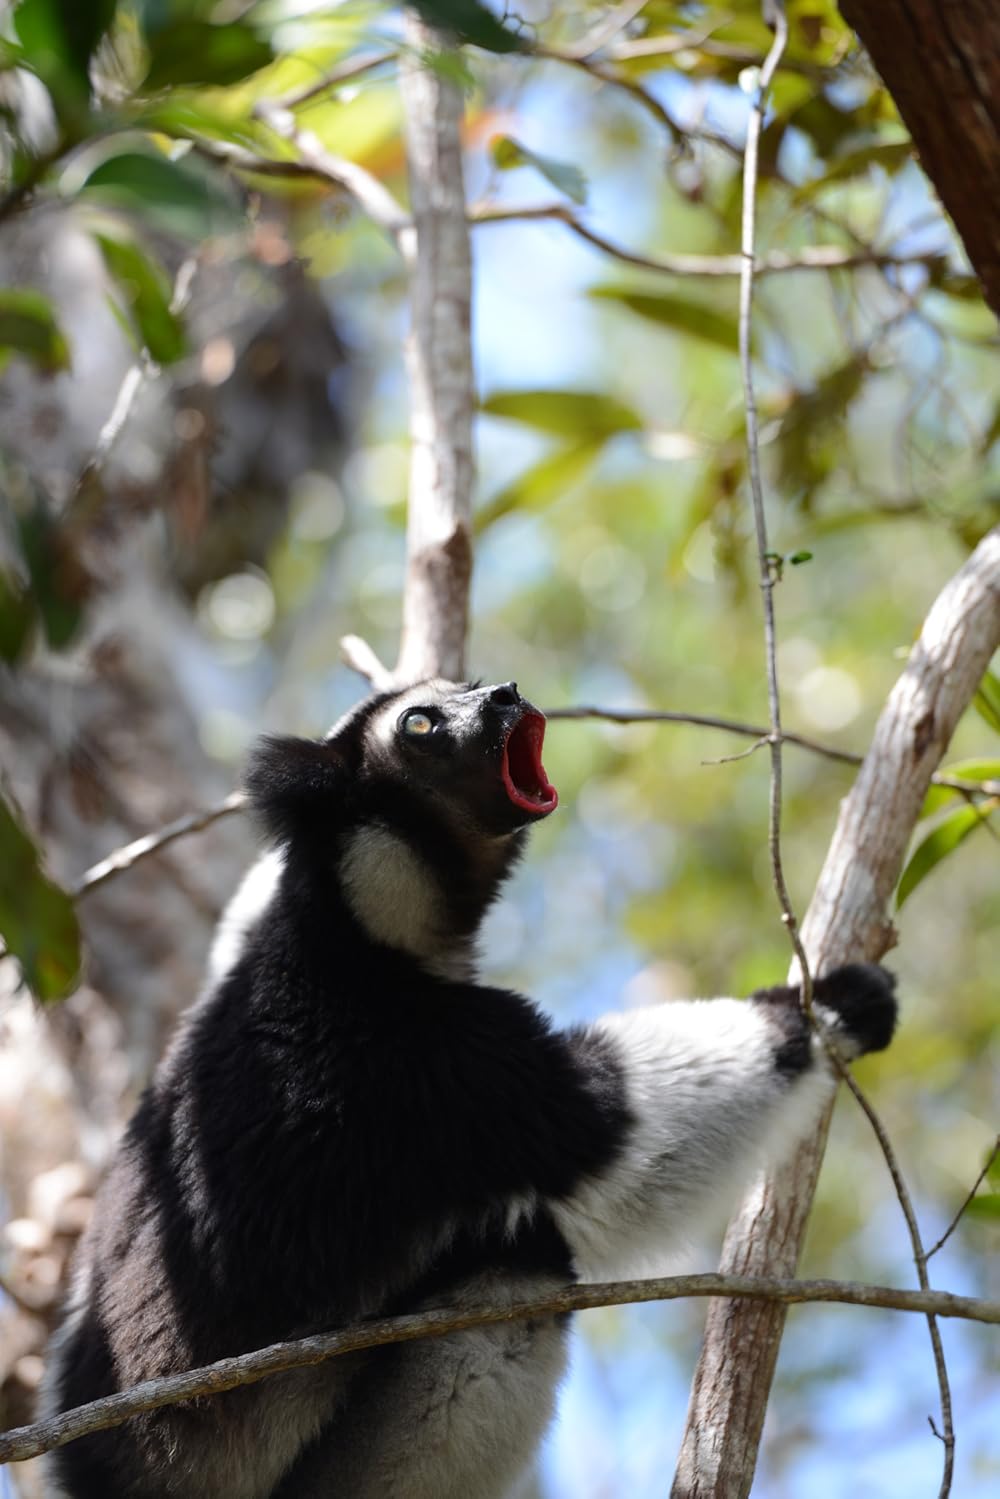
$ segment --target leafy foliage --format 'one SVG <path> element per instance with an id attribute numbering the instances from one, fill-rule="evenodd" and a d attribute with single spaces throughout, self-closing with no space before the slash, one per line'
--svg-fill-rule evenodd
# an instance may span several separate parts
<path id="1" fill-rule="evenodd" d="M 657 294 L 634 291 L 618 286 L 611 285 L 594 287 L 590 295 L 618 303 L 639 316 L 655 324 L 695 338 L 735 353 L 738 345 L 738 328 L 735 316 L 730 316 L 691 297 L 665 293 Z"/>
<path id="2" fill-rule="evenodd" d="M 42 295 L 31 290 L 0 290 L 0 359 L 15 353 L 22 355 L 34 362 L 42 372 L 51 374 L 69 367 L 70 357 L 66 341 L 58 326 L 50 304 Z"/>
<path id="3" fill-rule="evenodd" d="M 117 283 L 121 298 L 119 306 L 126 320 L 134 328 L 137 346 L 146 348 L 153 359 L 162 364 L 170 364 L 182 357 L 186 350 L 186 342 L 181 321 L 170 308 L 171 293 L 169 284 L 161 269 L 132 238 L 102 233 L 95 236 L 111 275 Z"/>
<path id="4" fill-rule="evenodd" d="M 525 166 L 532 167 L 562 193 L 578 204 L 585 204 L 587 197 L 587 180 L 581 169 L 573 164 L 563 162 L 531 150 L 509 135 L 500 135 L 493 138 L 490 145 L 490 152 L 494 164 L 504 172 Z"/>
<path id="5" fill-rule="evenodd" d="M 901 877 L 897 892 L 897 906 L 901 907 L 908 897 L 941 861 L 951 854 L 1000 807 L 1000 798 L 993 797 L 978 805 L 966 805 L 949 812 L 918 845 L 911 856 Z"/>
<path id="6" fill-rule="evenodd" d="M 81 963 L 79 927 L 71 898 L 44 874 L 36 848 L 6 802 L 0 796 L 0 937 L 21 965 L 24 979 L 38 999 L 47 1002 L 64 998 L 76 985 Z"/>

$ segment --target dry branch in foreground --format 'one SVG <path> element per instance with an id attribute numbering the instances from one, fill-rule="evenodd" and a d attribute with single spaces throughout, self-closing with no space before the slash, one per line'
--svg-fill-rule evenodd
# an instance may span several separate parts
<path id="1" fill-rule="evenodd" d="M 31 1458 L 93 1432 L 113 1427 L 140 1413 L 258 1382 L 270 1375 L 372 1347 L 441 1336 L 479 1326 L 599 1307 L 725 1294 L 785 1305 L 813 1302 L 834 1303 L 949 1316 L 1000 1326 L 1000 1303 L 939 1292 L 928 1292 L 846 1282 L 753 1279 L 709 1274 L 569 1286 L 558 1292 L 505 1306 L 435 1310 L 365 1323 L 353 1328 L 275 1344 L 253 1352 L 220 1360 L 208 1366 L 151 1380 L 32 1425 L 0 1434 L 0 1463 Z"/>

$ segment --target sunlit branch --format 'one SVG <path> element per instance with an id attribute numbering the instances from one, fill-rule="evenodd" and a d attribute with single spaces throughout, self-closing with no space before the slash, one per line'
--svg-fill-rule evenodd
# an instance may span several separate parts
<path id="1" fill-rule="evenodd" d="M 333 1358 L 366 1349 L 447 1335 L 481 1326 L 551 1316 L 600 1307 L 723 1295 L 784 1304 L 831 1303 L 945 1316 L 1000 1326 L 1000 1301 L 973 1298 L 939 1291 L 919 1291 L 850 1282 L 764 1278 L 709 1273 L 643 1280 L 571 1285 L 556 1292 L 511 1304 L 466 1308 L 460 1311 L 437 1309 L 412 1315 L 373 1321 L 351 1328 L 280 1343 L 185 1372 L 163 1376 L 29 1425 L 0 1434 L 0 1462 L 22 1461 L 64 1445 L 84 1435 L 117 1426 L 135 1415 L 258 1382 L 276 1373 L 320 1364 Z"/>
<path id="2" fill-rule="evenodd" d="M 355 162 L 328 152 L 312 132 L 302 128 L 291 111 L 267 101 L 259 101 L 254 108 L 255 115 L 277 135 L 294 147 L 299 164 L 346 191 L 360 208 L 397 246 L 407 259 L 412 255 L 414 247 L 413 229 L 408 213 L 379 179 Z"/>
<path id="3" fill-rule="evenodd" d="M 174 841 L 202 831 L 221 819 L 246 807 L 247 799 L 242 791 L 234 791 L 218 804 L 180 817 L 155 832 L 143 836 L 116 850 L 89 868 L 70 888 L 70 893 L 75 899 L 87 894 L 113 876 L 130 869 L 143 859 L 159 853 Z"/>
<path id="4" fill-rule="evenodd" d="M 555 202 L 541 205 L 479 205 L 471 211 L 470 220 L 475 226 L 513 222 L 552 221 L 561 223 L 580 238 L 608 256 L 639 269 L 680 277 L 735 278 L 741 274 L 742 259 L 741 255 L 713 255 L 686 253 L 647 255 L 622 246 L 586 225 L 567 203 Z M 794 252 L 771 251 L 755 259 L 755 277 L 792 272 L 825 272 L 875 267 L 880 269 L 919 265 L 929 272 L 940 270 L 947 264 L 947 257 L 937 252 L 904 255 L 875 249 L 856 251 L 833 246 L 808 246 Z"/>

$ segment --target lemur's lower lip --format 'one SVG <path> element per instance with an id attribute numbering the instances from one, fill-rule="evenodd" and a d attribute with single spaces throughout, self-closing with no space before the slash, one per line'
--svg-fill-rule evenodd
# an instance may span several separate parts
<path id="1" fill-rule="evenodd" d="M 542 763 L 541 754 L 546 722 L 544 716 L 536 711 L 530 710 L 522 714 L 508 734 L 502 751 L 501 777 L 509 798 L 514 805 L 537 816 L 547 815 L 555 809 L 558 803 L 558 793 L 548 780 Z"/>

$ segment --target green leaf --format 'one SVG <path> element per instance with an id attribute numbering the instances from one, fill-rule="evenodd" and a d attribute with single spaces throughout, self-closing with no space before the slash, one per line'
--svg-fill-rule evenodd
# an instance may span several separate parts
<path id="1" fill-rule="evenodd" d="M 589 441 L 565 446 L 548 455 L 525 471 L 476 512 L 475 525 L 477 532 L 481 532 L 501 517 L 515 510 L 537 510 L 560 498 L 588 469 L 600 453 L 604 441 Z"/>
<path id="2" fill-rule="evenodd" d="M 234 204 L 219 190 L 217 178 L 203 173 L 191 165 L 170 160 L 160 153 L 130 151 L 106 159 L 91 172 L 80 190 L 83 195 L 107 205 L 141 215 L 165 231 L 191 239 L 203 238 L 233 224 L 238 217 Z"/>
<path id="3" fill-rule="evenodd" d="M 481 403 L 481 410 L 491 415 L 513 419 L 561 436 L 586 439 L 607 438 L 625 430 L 642 430 L 642 420 L 631 407 L 610 396 L 597 392 L 550 390 L 494 392 Z"/>
<path id="4" fill-rule="evenodd" d="M 60 1000 L 75 989 L 81 962 L 79 926 L 70 896 L 43 874 L 37 850 L 5 801 L 0 797 L 0 934 L 8 950 L 19 960 L 25 980 L 40 1001 Z"/>
<path id="5" fill-rule="evenodd" d="M 941 767 L 941 773 L 950 777 L 971 782 L 1000 781 L 1000 758 L 976 758 L 963 760 Z"/>
<path id="6" fill-rule="evenodd" d="M 977 303 L 983 301 L 983 291 L 981 283 L 975 275 L 943 272 L 930 278 L 935 289 L 959 301 Z"/>
<path id="7" fill-rule="evenodd" d="M 1000 734 L 1000 680 L 991 671 L 987 670 L 973 698 L 973 706 L 988 725 Z"/>
<path id="8" fill-rule="evenodd" d="M 923 840 L 913 852 L 902 875 L 897 892 L 897 909 L 901 907 L 907 898 L 937 865 L 952 852 L 987 819 L 1000 803 L 1000 798 L 992 798 L 980 806 L 964 805 L 949 813 Z"/>
<path id="9" fill-rule="evenodd" d="M 908 141 L 873 144 L 848 153 L 832 164 L 822 176 L 805 184 L 795 192 L 794 201 L 801 203 L 812 200 L 830 185 L 837 185 L 867 174 L 871 167 L 879 166 L 890 175 L 894 175 L 911 159 L 913 152 L 912 142 Z"/>
<path id="10" fill-rule="evenodd" d="M 1000 782 L 1000 759 L 969 759 L 941 767 L 941 774 L 960 780 L 972 782 Z M 932 784 L 928 789 L 920 815 L 921 819 L 934 814 L 963 793 L 953 788 Z"/>
<path id="11" fill-rule="evenodd" d="M 20 660 L 30 639 L 32 626 L 35 618 L 35 610 L 29 591 L 8 572 L 0 568 L 0 660 L 11 666 Z"/>
<path id="12" fill-rule="evenodd" d="M 499 135 L 491 138 L 490 149 L 493 161 L 498 168 L 505 171 L 527 166 L 534 168 L 559 191 L 563 193 L 574 202 L 581 205 L 586 202 L 588 188 L 586 176 L 575 164 L 564 162 L 533 151 L 509 135 Z"/>
<path id="13" fill-rule="evenodd" d="M 408 0 L 412 7 L 426 22 L 440 30 L 453 36 L 461 43 L 470 43 L 491 52 L 502 54 L 524 50 L 524 43 L 521 37 L 509 30 L 484 6 L 476 0 Z"/>
<path id="14" fill-rule="evenodd" d="M 183 327 L 178 317 L 170 309 L 170 286 L 162 270 L 134 241 L 99 233 L 96 238 L 110 273 L 117 283 L 124 299 L 124 312 L 137 329 L 140 340 L 156 363 L 170 364 L 182 357 L 187 350 Z"/>
<path id="15" fill-rule="evenodd" d="M 21 0 L 14 13 L 14 27 L 24 50 L 24 61 L 48 85 L 59 112 L 67 105 L 79 104 L 88 99 L 90 94 L 89 67 L 90 58 L 113 20 L 116 7 L 115 0 Z"/>
<path id="16" fill-rule="evenodd" d="M 683 297 L 669 294 L 653 294 L 633 292 L 621 287 L 611 285 L 591 288 L 590 296 L 618 302 L 644 319 L 695 337 L 734 353 L 738 346 L 738 319 Z"/>
<path id="17" fill-rule="evenodd" d="M 227 85 L 239 82 L 269 64 L 274 55 L 269 43 L 259 37 L 253 28 L 245 22 L 237 21 L 217 25 L 203 19 L 182 18 L 157 31 L 149 40 L 150 64 L 141 89 L 148 92 L 183 84 Z"/>
<path id="18" fill-rule="evenodd" d="M 136 127 L 168 135 L 175 139 L 221 141 L 263 153 L 267 148 L 267 131 L 249 116 L 238 114 L 209 102 L 199 91 L 195 89 L 168 93 L 144 103 L 135 119 Z"/>
<path id="19" fill-rule="evenodd" d="M 70 360 L 68 346 L 55 320 L 50 304 L 44 296 L 32 290 L 0 290 L 0 353 L 9 351 L 29 357 L 43 371 L 49 374 L 69 368 Z"/>
<path id="20" fill-rule="evenodd" d="M 968 1203 L 964 1216 L 985 1221 L 1000 1221 L 1000 1193 L 982 1193 L 977 1195 Z"/>
<path id="21" fill-rule="evenodd" d="M 1000 400 L 995 405 L 991 421 L 982 438 L 980 445 L 980 454 L 984 456 L 1000 437 Z"/>
<path id="22" fill-rule="evenodd" d="M 59 524 L 47 511 L 40 500 L 36 500 L 32 507 L 18 517 L 17 525 L 22 554 L 30 576 L 32 601 L 41 618 L 47 643 L 54 650 L 61 650 L 71 642 L 80 624 L 83 604 L 90 587 L 91 580 Z"/>
<path id="23" fill-rule="evenodd" d="M 795 496 L 807 509 L 819 486 L 841 465 L 844 445 L 843 425 L 851 405 L 862 389 L 864 379 L 870 368 L 867 355 L 852 355 L 844 362 L 826 371 L 813 386 L 793 393 L 781 417 L 776 444 L 780 488 Z"/>

